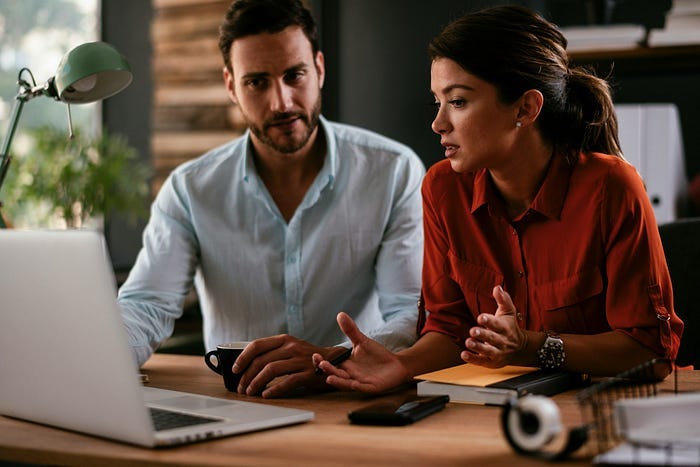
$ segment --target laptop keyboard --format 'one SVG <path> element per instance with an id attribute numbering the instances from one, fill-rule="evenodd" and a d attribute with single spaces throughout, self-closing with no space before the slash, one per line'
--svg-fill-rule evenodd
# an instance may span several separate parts
<path id="1" fill-rule="evenodd" d="M 220 419 L 204 417 L 149 407 L 152 420 L 156 431 L 160 431 L 190 426 L 216 422 L 220 421 Z"/>

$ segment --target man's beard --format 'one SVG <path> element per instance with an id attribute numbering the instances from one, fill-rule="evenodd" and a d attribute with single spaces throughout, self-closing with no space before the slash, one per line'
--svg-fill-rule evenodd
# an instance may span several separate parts
<path id="1" fill-rule="evenodd" d="M 319 123 L 321 104 L 321 97 L 320 94 L 312 110 L 310 115 L 298 112 L 292 112 L 278 113 L 274 114 L 272 118 L 263 122 L 262 127 L 252 124 L 245 114 L 243 116 L 247 123 L 252 133 L 265 145 L 280 153 L 289 154 L 297 152 L 307 144 L 313 132 L 317 127 Z M 275 140 L 269 136 L 268 131 L 270 127 L 281 121 L 297 117 L 305 126 L 306 130 L 300 139 L 290 139 L 283 137 Z"/>

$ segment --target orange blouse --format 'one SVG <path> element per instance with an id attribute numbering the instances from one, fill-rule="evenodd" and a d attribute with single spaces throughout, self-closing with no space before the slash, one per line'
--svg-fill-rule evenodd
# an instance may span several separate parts
<path id="1" fill-rule="evenodd" d="M 671 282 L 655 218 L 642 181 L 634 167 L 618 157 L 594 153 L 580 155 L 576 163 L 570 164 L 561 156 L 554 156 L 539 190 L 529 209 L 515 220 L 509 221 L 505 213 L 505 207 L 486 170 L 460 174 L 453 171 L 447 160 L 434 164 L 422 182 L 425 239 L 419 333 L 438 332 L 449 336 L 462 347 L 479 313 L 495 313 L 497 305 L 491 294 L 493 287 L 500 284 L 513 298 L 520 327 L 527 330 L 582 334 L 594 334 L 615 330 L 625 333 L 660 356 L 675 359 L 684 325 L 674 311 Z"/>

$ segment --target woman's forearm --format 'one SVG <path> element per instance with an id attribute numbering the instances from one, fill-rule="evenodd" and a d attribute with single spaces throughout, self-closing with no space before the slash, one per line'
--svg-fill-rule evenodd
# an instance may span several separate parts
<path id="1" fill-rule="evenodd" d="M 420 374 L 464 363 L 460 357 L 461 348 L 451 339 L 446 335 L 434 332 L 429 332 L 421 337 L 413 346 L 397 353 L 397 356 L 406 369 L 410 378 Z"/>
<path id="2" fill-rule="evenodd" d="M 564 343 L 565 361 L 562 369 L 599 376 L 612 376 L 657 357 L 654 353 L 624 333 L 617 331 L 612 331 L 593 335 L 564 334 L 560 336 Z M 544 332 L 526 331 L 528 338 L 528 343 L 515 364 L 529 366 L 538 366 L 537 350 L 541 347 L 547 337 Z M 658 375 L 661 379 L 667 375 Z"/>

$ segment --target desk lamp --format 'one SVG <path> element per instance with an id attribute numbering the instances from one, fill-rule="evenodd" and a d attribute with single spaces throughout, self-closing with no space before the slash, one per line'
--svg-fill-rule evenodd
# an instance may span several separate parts
<path id="1" fill-rule="evenodd" d="M 104 42 L 91 42 L 77 46 L 66 54 L 59 63 L 55 76 L 48 79 L 45 84 L 37 86 L 29 68 L 21 68 L 18 77 L 19 90 L 14 103 L 8 131 L 3 142 L 0 163 L 0 190 L 4 181 L 11 159 L 9 151 L 24 103 L 38 96 L 47 96 L 67 104 L 70 135 L 72 136 L 72 124 L 70 112 L 70 104 L 82 104 L 102 100 L 120 92 L 132 82 L 132 75 L 128 62 L 113 46 Z M 0 228 L 6 228 L 4 220 L 0 214 Z M 24 73 L 28 75 L 30 82 L 23 78 Z"/>

